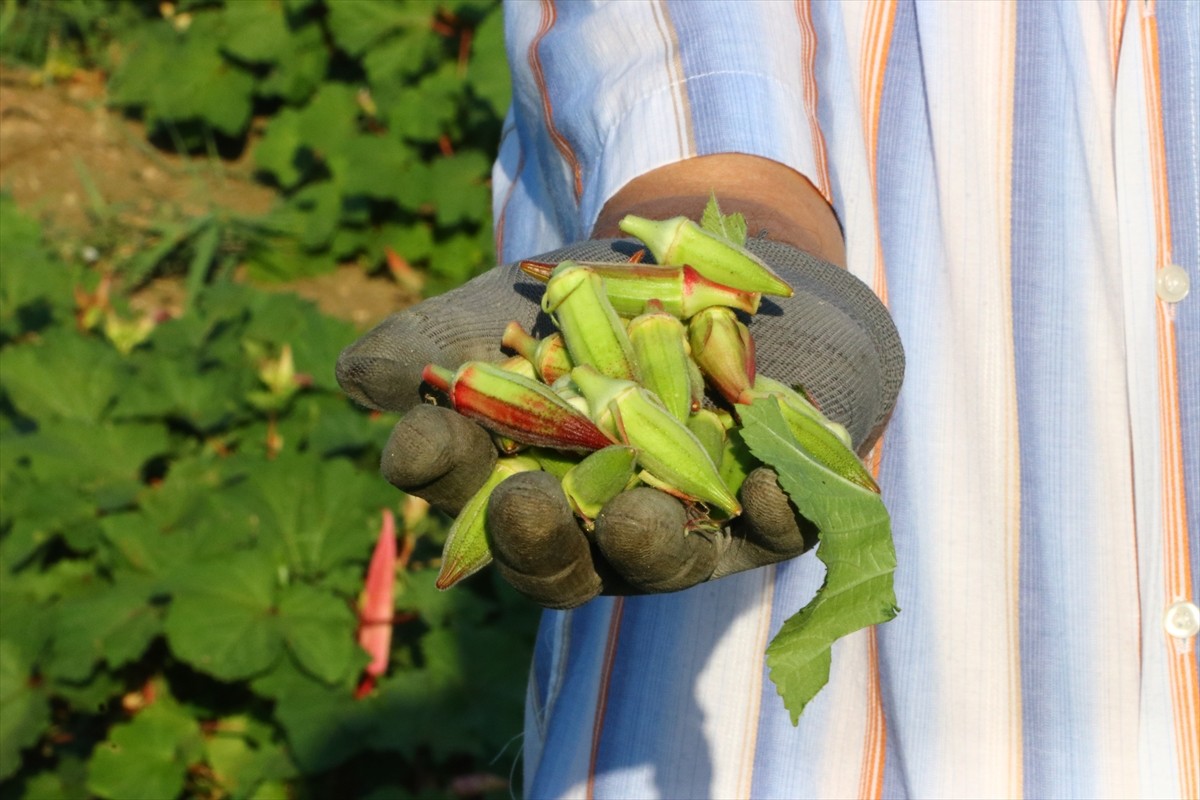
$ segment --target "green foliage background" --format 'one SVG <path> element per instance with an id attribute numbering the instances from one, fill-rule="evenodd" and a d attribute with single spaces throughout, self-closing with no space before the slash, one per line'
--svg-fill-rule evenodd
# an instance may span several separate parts
<path id="1" fill-rule="evenodd" d="M 207 798 L 508 796 L 504 780 L 516 763 L 526 671 L 536 612 L 488 573 L 446 594 L 432 587 L 446 526 L 436 517 L 413 524 L 413 557 L 396 576 L 396 613 L 390 671 L 367 698 L 353 698 L 367 656 L 356 645 L 356 604 L 384 509 L 399 509 L 402 497 L 378 477 L 377 458 L 395 418 L 364 413 L 345 400 L 331 376 L 335 357 L 357 332 L 295 297 L 229 281 L 230 263 L 248 264 L 251 276 L 285 281 L 354 260 L 374 272 L 390 247 L 427 275 L 430 292 L 450 287 L 493 264 L 487 179 L 509 93 L 496 3 L 387 0 L 239 0 L 166 4 L 92 0 L 7 2 L 0 6 L 0 55 L 49 72 L 82 66 L 106 69 L 113 106 L 144 119 L 155 145 L 208 158 L 252 147 L 260 177 L 279 191 L 276 207 L 260 220 L 196 220 L 123 267 L 129 288 L 162 270 L 168 253 L 184 253 L 190 296 L 186 314 L 154 325 L 131 317 L 125 296 L 96 300 L 100 278 L 86 266 L 65 263 L 48 248 L 38 224 L 0 195 L 0 793 L 0 797 Z"/>

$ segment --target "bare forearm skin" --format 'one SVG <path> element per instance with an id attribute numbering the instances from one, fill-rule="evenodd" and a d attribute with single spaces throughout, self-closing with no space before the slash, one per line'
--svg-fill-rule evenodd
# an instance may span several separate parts
<path id="1" fill-rule="evenodd" d="M 592 234 L 594 238 L 621 237 L 617 222 L 628 213 L 659 220 L 681 215 L 698 219 L 711 193 L 715 193 L 724 213 L 740 212 L 745 216 L 751 237 L 765 230 L 771 239 L 789 244 L 836 265 L 845 267 L 845 248 L 843 236 L 832 210 L 818 191 L 804 176 L 787 166 L 761 157 L 734 153 L 726 153 L 698 157 L 660 167 L 634 179 L 619 190 L 602 209 Z"/>

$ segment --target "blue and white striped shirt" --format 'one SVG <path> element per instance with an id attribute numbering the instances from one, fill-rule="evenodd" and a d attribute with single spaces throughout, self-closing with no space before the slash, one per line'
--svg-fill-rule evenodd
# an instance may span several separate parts
<path id="1" fill-rule="evenodd" d="M 897 542 L 899 618 L 838 642 L 830 682 L 793 727 L 764 670 L 765 644 L 821 583 L 821 566 L 811 555 L 667 596 L 598 599 L 574 611 L 545 613 L 532 666 L 525 742 L 526 794 L 531 797 L 1195 797 L 1200 794 L 1200 691 L 1193 617 L 1200 563 L 1200 287 L 1179 300 L 1181 281 L 1200 282 L 1200 2 L 1189 0 L 1063 0 L 1059 2 L 565 2 L 524 0 L 505 7 L 514 98 L 494 176 L 497 245 L 509 261 L 586 237 L 605 201 L 634 176 L 693 155 L 737 151 L 774 159 L 803 173 L 828 198 L 845 230 L 848 268 L 886 301 L 906 346 L 906 379 L 893 420 L 872 457 Z"/>

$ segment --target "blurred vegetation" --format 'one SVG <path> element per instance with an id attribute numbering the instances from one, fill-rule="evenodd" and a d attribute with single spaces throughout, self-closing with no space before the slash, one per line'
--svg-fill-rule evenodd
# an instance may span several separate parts
<path id="1" fill-rule="evenodd" d="M 453 286 L 492 264 L 487 177 L 508 95 L 499 10 L 493 2 L 406 2 L 399 0 L 241 0 L 169 3 L 3 0 L 0 10 L 0 56 L 51 82 L 82 68 L 105 71 L 113 106 L 144 119 L 154 145 L 211 160 L 251 150 L 261 178 L 278 190 L 278 203 L 264 218 L 203 217 L 165 222 L 159 241 L 108 272 L 62 261 L 35 221 L 0 194 L 0 759 L 0 798 L 306 798 L 505 797 L 518 757 L 524 690 L 536 612 L 488 572 L 446 594 L 432 586 L 446 528 L 440 516 L 422 516 L 378 476 L 378 456 L 395 418 L 355 409 L 332 381 L 333 360 L 357 331 L 288 293 L 268 293 L 232 279 L 234 264 L 283 282 L 349 261 L 380 271 L 390 249 L 427 276 L 431 292 Z M 355 640 L 364 578 L 384 513 L 405 509 L 389 668 L 370 692 L 360 690 L 367 657 Z M 128 290 L 180 263 L 187 274 L 188 310 L 176 319 L 147 316 L 130 305 Z"/>
<path id="2" fill-rule="evenodd" d="M 159 259 L 144 257 L 131 266 L 136 280 L 146 279 L 171 250 L 213 253 L 191 269 L 211 270 L 222 253 L 247 262 L 253 276 L 286 279 L 331 269 L 334 264 L 355 261 L 371 272 L 384 268 L 387 247 L 427 274 L 430 292 L 453 286 L 493 265 L 488 178 L 510 92 L 500 11 L 496 0 L 197 0 L 176 3 L 105 0 L 5 0 L 0 9 L 0 56 L 36 65 L 43 80 L 53 80 L 84 64 L 108 73 L 110 104 L 146 121 L 151 141 L 167 149 L 213 157 L 230 156 L 251 145 L 258 178 L 278 189 L 280 200 L 269 215 L 219 237 L 202 224 L 164 237 Z M 213 239 L 238 243 L 231 249 L 205 243 Z"/>

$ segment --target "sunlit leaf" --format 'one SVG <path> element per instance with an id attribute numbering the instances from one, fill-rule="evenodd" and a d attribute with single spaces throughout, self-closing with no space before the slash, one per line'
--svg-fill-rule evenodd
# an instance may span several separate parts
<path id="1" fill-rule="evenodd" d="M 812 458 L 794 440 L 777 404 L 767 399 L 741 408 L 743 438 L 756 458 L 776 470 L 779 482 L 802 516 L 814 523 L 820 531 L 816 555 L 826 567 L 826 580 L 811 602 L 786 621 L 767 649 L 769 673 L 795 724 L 806 705 L 828 681 L 832 644 L 839 638 L 866 627 L 891 620 L 898 612 L 892 581 L 896 560 L 888 513 L 879 495 L 840 478 Z"/>
<path id="2" fill-rule="evenodd" d="M 351 55 L 359 55 L 375 42 L 399 29 L 418 26 L 427 27 L 434 7 L 423 4 L 399 4 L 353 0 L 349 2 L 337 2 L 329 4 L 329 26 L 337 44 Z"/>
<path id="3" fill-rule="evenodd" d="M 122 380 L 120 358 L 112 348 L 95 338 L 81 335 L 69 329 L 58 328 L 47 332 L 38 339 L 5 349 L 0 372 L 0 385 L 18 410 L 32 418 L 60 418 L 85 422 L 95 422 L 103 417 L 115 397 Z"/>

